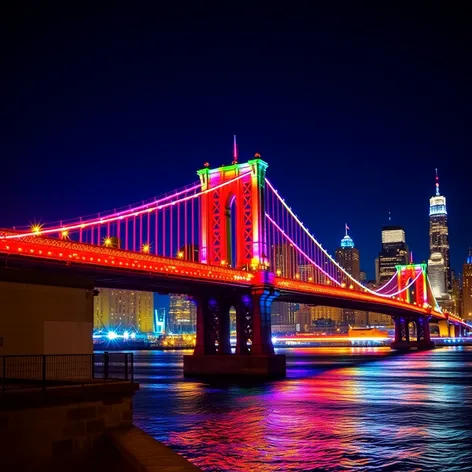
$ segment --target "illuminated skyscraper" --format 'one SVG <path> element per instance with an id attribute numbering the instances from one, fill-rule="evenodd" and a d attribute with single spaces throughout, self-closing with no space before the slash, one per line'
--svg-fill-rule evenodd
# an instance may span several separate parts
<path id="1" fill-rule="evenodd" d="M 446 204 L 446 198 L 440 194 L 438 175 L 436 170 L 435 196 L 430 198 L 430 202 L 429 219 L 430 223 L 429 232 L 430 254 L 430 260 L 436 261 L 435 263 L 437 267 L 438 256 L 433 259 L 433 255 L 438 253 L 441 254 L 443 260 L 445 276 L 445 293 L 449 295 L 449 299 L 452 293 L 452 289 L 450 265 L 450 252 L 448 236 L 447 211 Z M 440 288 L 432 286 L 433 292 L 439 293 Z"/>
<path id="2" fill-rule="evenodd" d="M 346 224 L 346 230 L 345 235 L 341 241 L 340 247 L 336 249 L 335 254 L 336 260 L 341 267 L 356 280 L 359 281 L 360 279 L 360 257 L 359 250 L 354 247 L 354 242 L 348 234 L 348 227 Z M 349 280 L 347 276 L 344 276 L 343 282 L 350 286 L 351 281 Z"/>
<path id="3" fill-rule="evenodd" d="M 403 228 L 396 226 L 386 226 L 382 228 L 382 248 L 378 258 L 378 273 L 379 271 L 378 283 L 381 285 L 387 282 L 396 272 L 396 265 L 406 265 L 408 262 L 408 247 L 406 243 L 405 232 Z"/>
<path id="4" fill-rule="evenodd" d="M 448 296 L 446 289 L 446 269 L 443 256 L 440 252 L 433 252 L 428 261 L 428 276 L 431 286 L 432 291 L 434 296 L 437 300 L 441 300 L 447 298 Z"/>
<path id="5" fill-rule="evenodd" d="M 463 305 L 462 316 L 467 322 L 472 323 L 472 250 L 469 250 L 469 254 L 463 266 L 462 283 L 462 293 Z"/>
<path id="6" fill-rule="evenodd" d="M 94 299 L 94 329 L 99 330 L 106 329 L 120 332 L 129 330 L 149 333 L 154 331 L 154 312 L 153 293 L 129 290 L 123 290 L 104 288 L 100 288 L 98 294 Z"/>
<path id="7" fill-rule="evenodd" d="M 340 247 L 335 251 L 336 262 L 350 275 L 356 280 L 359 281 L 360 277 L 360 259 L 359 250 L 354 247 L 354 242 L 348 234 L 348 227 L 346 224 L 345 229 L 345 235 L 341 241 Z M 341 325 L 355 325 L 355 311 L 350 309 L 343 309 L 341 313 Z M 352 285 L 352 281 L 344 274 L 342 281 L 344 283 L 348 286 Z"/>
<path id="8" fill-rule="evenodd" d="M 168 318 L 170 332 L 175 333 L 194 333 L 196 330 L 196 305 L 191 301 L 187 295 L 179 294 L 170 294 L 170 302 Z"/>

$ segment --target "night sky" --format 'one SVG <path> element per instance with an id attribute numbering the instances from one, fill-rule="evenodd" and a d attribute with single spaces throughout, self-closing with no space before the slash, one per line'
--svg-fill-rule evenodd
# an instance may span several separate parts
<path id="1" fill-rule="evenodd" d="M 352 238 L 361 252 L 361 268 L 374 278 L 374 259 L 380 249 L 381 230 L 391 210 L 392 224 L 403 226 L 416 263 L 428 257 L 428 204 L 434 189 L 434 168 L 439 168 L 441 192 L 447 197 L 452 264 L 459 271 L 472 242 L 471 137 L 471 24 L 465 2 L 410 2 L 416 4 L 393 2 L 330 2 L 297 10 L 276 10 L 272 3 L 263 8 L 242 11 L 205 10 L 198 1 L 195 11 L 180 4 L 179 11 L 103 7 L 62 10 L 41 6 L 17 8 L 3 14 L 1 93 L 2 136 L 0 142 L 0 227 L 27 224 L 35 220 L 52 221 L 109 210 L 158 195 L 197 180 L 196 172 L 206 160 L 213 166 L 231 163 L 233 134 L 237 135 L 241 162 L 258 152 L 269 164 L 268 177 L 308 227 L 332 254 L 343 236 L 345 222 L 350 226 Z"/>

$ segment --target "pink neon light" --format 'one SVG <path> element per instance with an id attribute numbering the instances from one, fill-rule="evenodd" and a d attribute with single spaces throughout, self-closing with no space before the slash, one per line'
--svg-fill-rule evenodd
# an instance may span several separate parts
<path id="1" fill-rule="evenodd" d="M 308 230 L 288 206 L 278 193 L 278 192 L 266 177 L 265 182 L 275 194 L 285 208 L 290 214 L 298 224 L 305 232 L 308 236 L 318 247 L 337 268 L 344 274 L 353 282 L 364 290 L 372 294 L 380 296 L 385 298 L 397 295 L 403 292 L 406 288 L 396 293 L 392 294 L 385 295 L 372 290 L 366 287 L 354 278 L 339 265 L 321 245 L 312 235 Z M 270 218 L 268 214 L 266 212 L 266 216 Z"/>
<path id="2" fill-rule="evenodd" d="M 57 227 L 43 230 L 38 233 L 34 232 L 24 233 L 6 236 L 3 236 L 2 239 L 17 239 L 28 236 L 36 236 L 57 233 L 65 230 L 69 231 L 95 225 L 96 224 L 102 224 L 126 218 L 122 215 L 114 216 L 107 218 L 99 219 L 83 223 L 76 224 L 68 226 Z M 135 209 L 127 210 L 131 213 L 128 216 L 135 217 L 147 212 L 151 212 L 173 206 L 180 203 L 198 198 L 200 196 L 208 193 L 230 184 L 249 175 L 251 172 L 247 172 L 214 187 L 186 197 L 161 205 L 151 208 L 148 205 L 146 209 L 139 211 L 132 211 Z M 155 205 L 161 201 L 157 201 L 152 204 Z M 163 200 L 169 199 L 167 197 Z"/>
<path id="3" fill-rule="evenodd" d="M 319 266 L 307 255 L 302 251 L 299 247 L 283 230 L 266 212 L 265 216 L 279 231 L 295 248 L 302 255 L 315 266 L 324 274 L 330 279 L 338 285 L 341 286 L 341 283 L 339 282 L 330 275 Z"/>
<path id="4" fill-rule="evenodd" d="M 322 272 L 333 281 L 338 285 L 341 286 L 341 283 L 336 280 L 322 269 L 304 252 L 297 245 L 270 216 L 266 212 L 266 216 L 271 223 L 281 232 L 292 245 L 296 248 L 298 252 L 314 265 Z M 411 283 L 401 290 L 388 296 L 389 297 L 395 296 L 401 293 L 406 290 L 413 285 L 420 276 L 422 272 L 419 272 L 415 279 L 410 282 Z M 382 297 L 382 295 L 374 292 L 375 295 Z"/>
<path id="5" fill-rule="evenodd" d="M 314 237 L 293 212 L 290 208 L 280 196 L 274 186 L 270 182 L 266 177 L 265 182 L 275 194 L 284 207 L 301 227 L 308 236 L 328 258 L 328 259 L 350 279 L 357 285 L 370 292 L 375 293 L 361 284 L 349 274 L 338 264 L 336 262 Z"/>

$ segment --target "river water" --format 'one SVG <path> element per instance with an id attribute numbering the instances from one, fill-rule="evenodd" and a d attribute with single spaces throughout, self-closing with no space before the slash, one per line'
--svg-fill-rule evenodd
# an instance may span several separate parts
<path id="1" fill-rule="evenodd" d="M 337 348 L 281 349 L 277 352 L 287 354 L 287 378 L 281 381 L 247 384 L 209 384 L 182 378 L 183 351 L 140 351 L 135 353 L 135 376 L 141 387 L 135 397 L 134 421 L 141 428 L 206 471 L 395 471 L 472 471 L 472 398 L 472 347 L 445 347 L 430 351 L 397 354 L 386 348 Z"/>

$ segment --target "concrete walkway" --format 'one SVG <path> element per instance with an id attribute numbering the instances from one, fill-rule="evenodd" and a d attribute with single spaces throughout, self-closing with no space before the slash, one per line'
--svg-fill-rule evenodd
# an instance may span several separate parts
<path id="1" fill-rule="evenodd" d="M 148 472 L 196 472 L 202 470 L 197 467 L 165 445 L 157 441 L 149 435 L 137 427 L 134 426 L 129 428 L 110 430 L 106 433 L 107 439 L 116 448 L 123 459 L 127 461 L 132 468 L 137 471 Z"/>

